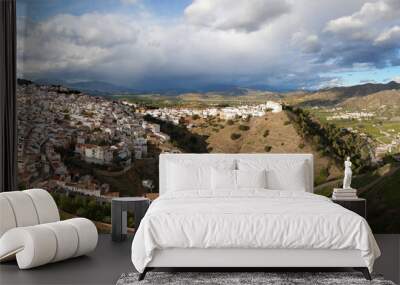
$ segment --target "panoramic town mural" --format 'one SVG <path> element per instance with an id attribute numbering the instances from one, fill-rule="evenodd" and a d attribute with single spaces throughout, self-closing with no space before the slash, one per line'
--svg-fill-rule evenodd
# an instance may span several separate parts
<path id="1" fill-rule="evenodd" d="M 110 230 L 110 202 L 113 197 L 145 195 L 154 200 L 158 191 L 158 155 L 165 153 L 313 153 L 315 162 L 315 193 L 331 197 L 334 187 L 342 187 L 345 158 L 350 157 L 353 180 L 351 185 L 368 203 L 368 220 L 375 233 L 400 233 L 400 2 L 396 0 L 334 0 L 330 1 L 290 0 L 175 0 L 171 1 L 149 0 L 17 0 L 18 90 L 18 174 L 19 188 L 45 188 L 54 196 L 64 217 L 83 216 L 94 220 L 102 231 Z"/>

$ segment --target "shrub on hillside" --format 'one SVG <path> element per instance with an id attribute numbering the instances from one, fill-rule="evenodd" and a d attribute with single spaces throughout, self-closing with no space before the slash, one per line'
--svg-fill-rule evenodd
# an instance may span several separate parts
<path id="1" fill-rule="evenodd" d="M 201 117 L 197 114 L 193 114 L 195 115 L 192 115 L 192 119 L 195 120 L 197 120 Z"/>
<path id="2" fill-rule="evenodd" d="M 292 123 L 290 121 L 286 121 L 285 120 L 284 125 L 288 125 Z"/>
<path id="3" fill-rule="evenodd" d="M 329 175 L 329 171 L 328 167 L 324 167 L 326 168 L 322 168 L 319 173 L 315 178 L 315 184 L 318 185 L 324 183 L 328 179 Z"/>
<path id="4" fill-rule="evenodd" d="M 111 207 L 110 203 L 101 204 L 96 202 L 95 198 L 77 194 L 75 197 L 62 193 L 53 192 L 52 195 L 57 205 L 61 210 L 73 215 L 75 215 L 97 221 L 108 222 L 109 218 Z"/>
<path id="5" fill-rule="evenodd" d="M 264 131 L 263 136 L 263 137 L 267 137 L 268 136 L 270 131 L 268 129 Z"/>
<path id="6" fill-rule="evenodd" d="M 233 125 L 234 123 L 234 121 L 230 119 L 229 120 L 228 119 L 226 123 L 228 124 L 226 125 Z"/>
<path id="7" fill-rule="evenodd" d="M 236 140 L 240 138 L 241 136 L 241 134 L 236 133 L 232 133 L 231 135 L 231 139 L 234 140 Z"/>
<path id="8" fill-rule="evenodd" d="M 264 148 L 264 149 L 266 152 L 270 152 L 272 150 L 272 146 L 266 145 Z"/>
<path id="9" fill-rule="evenodd" d="M 206 147 L 207 145 L 205 141 L 205 136 L 198 135 L 190 132 L 184 127 L 180 125 L 176 126 L 170 122 L 166 122 L 156 118 L 147 115 L 143 118 L 147 121 L 152 122 L 159 124 L 161 131 L 169 135 L 171 139 L 171 143 L 175 143 L 180 148 L 184 150 L 184 152 L 195 153 L 206 153 L 207 151 Z M 204 123 L 200 126 L 206 126 Z"/>
<path id="10" fill-rule="evenodd" d="M 301 143 L 297 146 L 301 149 L 303 149 L 305 146 L 305 144 L 303 143 Z"/>
<path id="11" fill-rule="evenodd" d="M 243 131 L 247 131 L 251 128 L 249 126 L 245 125 L 239 125 L 238 129 L 239 127 L 239 130 Z"/>
<path id="12" fill-rule="evenodd" d="M 357 134 L 331 124 L 321 122 L 312 116 L 309 111 L 297 107 L 285 106 L 285 109 L 292 123 L 296 130 L 305 140 L 310 142 L 317 150 L 321 150 L 340 163 L 349 155 L 354 167 L 354 173 L 363 173 L 376 167 L 372 164 L 372 160 L 369 140 Z"/>

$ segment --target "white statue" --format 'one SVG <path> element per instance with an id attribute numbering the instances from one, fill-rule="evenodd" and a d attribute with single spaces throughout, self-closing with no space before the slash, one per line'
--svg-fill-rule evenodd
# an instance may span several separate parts
<path id="1" fill-rule="evenodd" d="M 344 176 L 343 185 L 343 189 L 352 189 L 351 186 L 352 174 L 352 170 L 351 168 L 352 164 L 350 160 L 350 157 L 347 157 L 346 161 L 344 163 L 345 167 Z"/>

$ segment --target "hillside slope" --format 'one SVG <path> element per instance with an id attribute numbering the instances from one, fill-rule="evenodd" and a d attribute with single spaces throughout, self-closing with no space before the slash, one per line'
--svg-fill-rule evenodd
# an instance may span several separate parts
<path id="1" fill-rule="evenodd" d="M 345 100 L 339 105 L 348 108 L 362 110 L 362 109 L 371 110 L 375 110 L 379 108 L 387 107 L 400 106 L 400 90 L 386 90 L 360 97 L 352 97 Z"/>
<path id="2" fill-rule="evenodd" d="M 328 89 L 328 90 L 332 92 L 337 93 L 345 97 L 362 96 L 363 96 L 383 91 L 388 90 L 400 89 L 400 83 L 394 82 L 396 81 L 392 81 L 385 84 L 377 83 L 369 83 L 358 85 L 342 87 L 335 87 Z"/>
<path id="3" fill-rule="evenodd" d="M 368 203 L 368 221 L 373 229 L 374 233 L 400 233 L 400 211 L 400 193 L 399 189 L 400 181 L 400 169 L 397 169 L 393 174 L 380 180 L 372 187 L 360 195 L 362 197 L 367 199 Z"/>
<path id="4" fill-rule="evenodd" d="M 234 120 L 232 126 L 227 122 L 216 120 L 202 124 L 197 124 L 198 126 L 193 129 L 195 133 L 208 136 L 207 141 L 210 153 L 263 153 L 267 152 L 274 153 L 314 153 L 316 184 L 323 183 L 326 179 L 333 179 L 340 176 L 342 171 L 338 169 L 333 160 L 326 156 L 322 156 L 317 152 L 306 142 L 299 136 L 294 128 L 291 124 L 285 112 L 280 113 L 268 113 L 264 117 L 252 118 L 247 122 L 240 120 Z M 240 130 L 240 125 L 249 127 L 249 130 Z M 232 139 L 232 134 L 240 134 L 240 138 Z"/>
<path id="5" fill-rule="evenodd" d="M 400 95 L 400 84 L 392 81 L 386 84 L 374 84 L 370 83 L 346 87 L 336 87 L 328 89 L 323 89 L 313 92 L 305 93 L 301 93 L 285 97 L 285 102 L 291 105 L 300 104 L 298 105 L 317 106 L 330 106 L 341 105 L 349 103 L 348 101 L 360 102 L 360 104 L 366 101 L 371 100 L 371 98 L 384 98 L 389 99 L 389 102 L 396 98 L 390 98 L 390 94 L 395 95 Z"/>

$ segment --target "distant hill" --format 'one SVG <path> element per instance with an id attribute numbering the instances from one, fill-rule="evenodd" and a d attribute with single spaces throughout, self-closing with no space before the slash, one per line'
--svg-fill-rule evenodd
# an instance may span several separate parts
<path id="1" fill-rule="evenodd" d="M 23 85 L 35 83 L 49 85 L 59 85 L 63 86 L 97 96 L 110 96 L 117 95 L 126 96 L 146 95 L 148 99 L 161 100 L 180 100 L 188 102 L 219 103 L 230 103 L 234 102 L 247 103 L 258 103 L 269 100 L 283 100 L 289 104 L 295 104 L 313 106 L 333 106 L 343 104 L 348 104 L 357 105 L 357 100 L 352 102 L 348 101 L 351 98 L 362 98 L 369 95 L 380 94 L 374 97 L 382 96 L 386 99 L 392 99 L 387 94 L 400 91 L 400 83 L 392 81 L 385 84 L 378 84 L 370 83 L 346 87 L 334 87 L 311 92 L 305 91 L 289 91 L 285 93 L 264 88 L 242 87 L 224 84 L 218 84 L 210 85 L 203 89 L 199 90 L 188 87 L 187 88 L 151 90 L 141 90 L 102 81 L 92 81 L 70 82 L 64 80 L 54 79 L 40 79 L 33 81 L 25 79 L 18 79 L 18 84 Z"/>
<path id="2" fill-rule="evenodd" d="M 305 93 L 292 93 L 288 96 L 285 97 L 285 101 L 289 104 L 295 104 L 311 106 L 329 106 L 342 105 L 348 103 L 350 99 L 355 98 L 363 98 L 372 94 L 378 94 L 375 98 L 389 93 L 394 94 L 400 91 L 400 84 L 393 81 L 385 84 L 376 84 L 370 83 L 359 85 L 352 86 L 348 87 L 338 87 L 323 89 L 317 91 Z M 356 100 L 352 103 L 355 103 L 357 99 L 353 99 Z"/>
<path id="3" fill-rule="evenodd" d="M 353 109 L 367 109 L 374 110 L 385 106 L 392 107 L 400 107 L 400 89 L 395 90 L 386 90 L 371 94 L 362 97 L 358 96 L 352 97 L 345 100 L 338 105 Z"/>
<path id="4" fill-rule="evenodd" d="M 110 95 L 118 93 L 134 93 L 139 91 L 134 89 L 122 86 L 114 85 L 114 84 L 102 81 L 92 81 L 72 82 L 56 79 L 39 79 L 34 81 L 39 84 L 50 85 L 61 85 L 73 89 L 79 90 L 87 93 L 93 95 Z"/>
<path id="5" fill-rule="evenodd" d="M 366 84 L 350 86 L 348 87 L 335 87 L 324 90 L 319 90 L 321 91 L 325 91 L 337 93 L 341 95 L 342 96 L 350 97 L 357 96 L 364 96 L 382 91 L 400 89 L 400 83 L 394 82 L 396 81 L 392 81 L 385 84 L 366 83 Z"/>
<path id="6" fill-rule="evenodd" d="M 270 92 L 277 93 L 290 91 L 292 89 L 283 89 L 275 88 L 265 85 L 244 86 L 240 86 L 232 84 L 218 83 L 209 84 L 196 86 L 197 85 L 188 85 L 184 83 L 175 86 L 171 86 L 170 82 L 158 82 L 149 80 L 146 86 L 134 88 L 103 81 L 83 81 L 71 82 L 67 80 L 54 78 L 43 78 L 34 80 L 37 84 L 54 85 L 59 85 L 84 91 L 90 94 L 99 95 L 106 94 L 104 95 L 125 94 L 147 94 L 158 93 L 164 96 L 176 96 L 187 93 L 196 93 L 200 94 L 213 93 L 218 93 L 227 96 L 237 96 L 246 95 L 250 89 L 261 92 Z"/>
<path id="7" fill-rule="evenodd" d="M 20 85 L 28 85 L 33 84 L 33 82 L 29 80 L 18 78 L 17 80 L 17 84 Z"/>
<path id="8" fill-rule="evenodd" d="M 67 83 L 66 86 L 71 88 L 78 89 L 84 91 L 103 93 L 116 93 L 120 92 L 122 93 L 133 92 L 137 92 L 134 89 L 122 86 L 115 85 L 107 82 L 99 81 L 88 81 L 86 82 Z"/>

